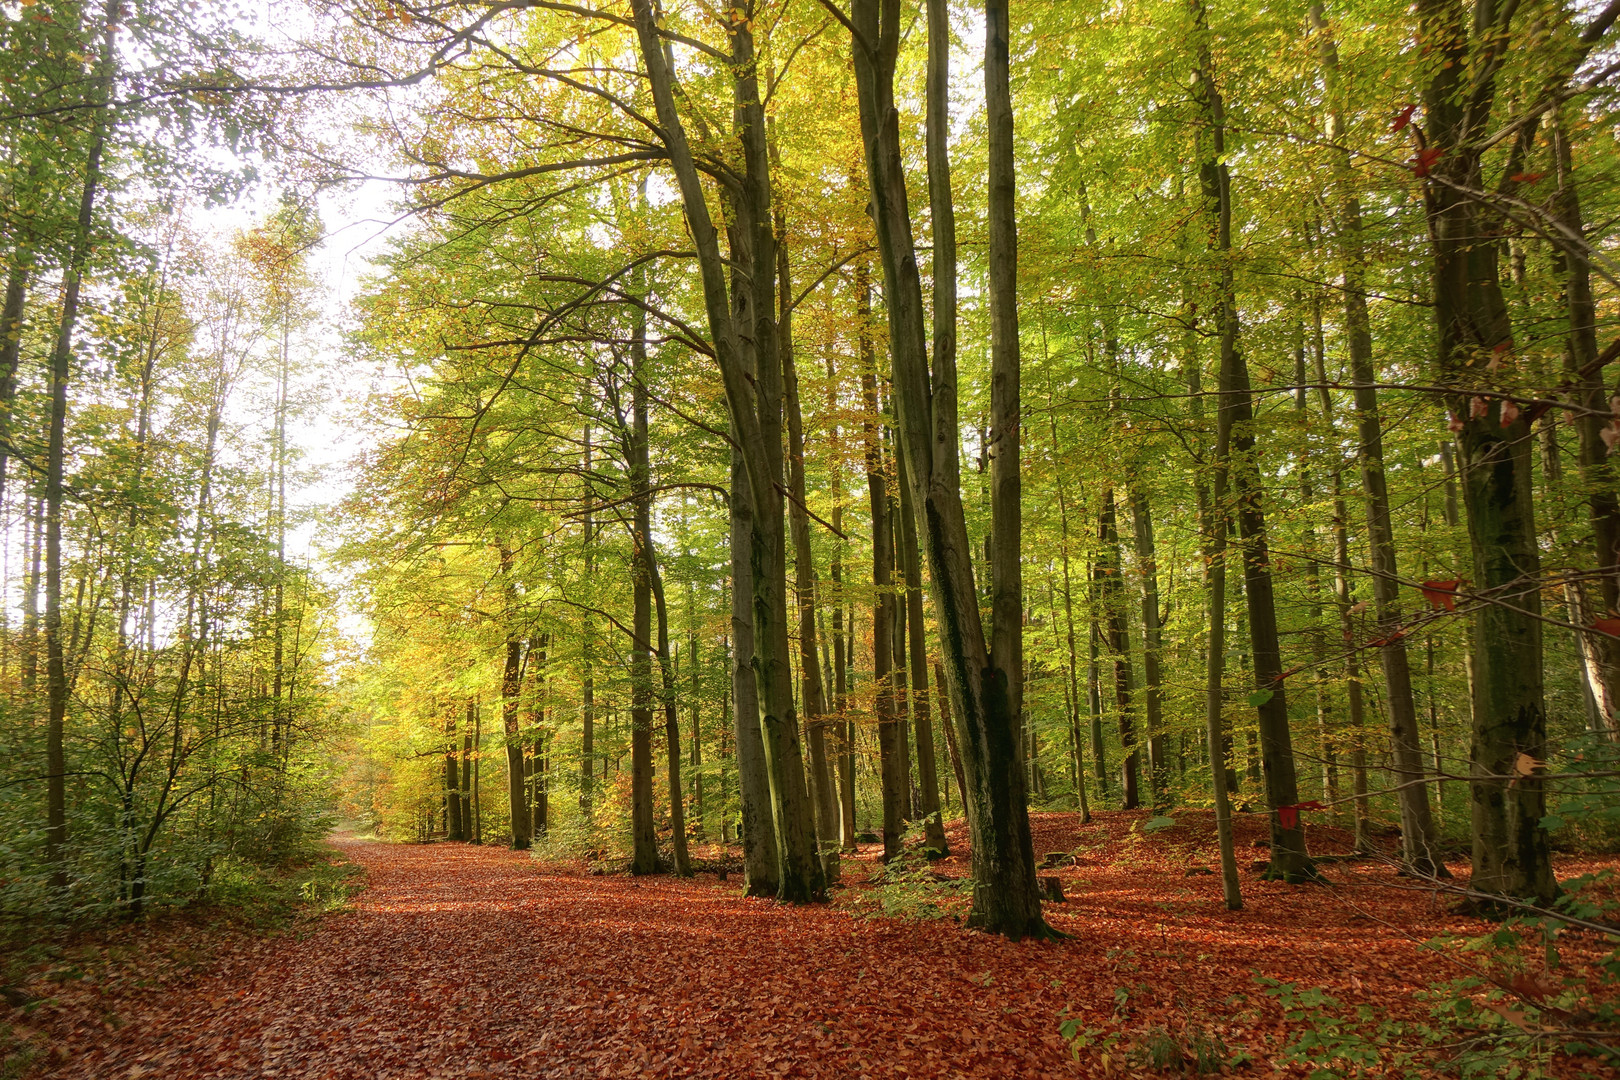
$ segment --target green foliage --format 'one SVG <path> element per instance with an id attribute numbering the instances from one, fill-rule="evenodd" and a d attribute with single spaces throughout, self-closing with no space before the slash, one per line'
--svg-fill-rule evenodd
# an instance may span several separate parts
<path id="1" fill-rule="evenodd" d="M 926 838 L 926 823 L 920 820 L 909 823 L 902 838 L 900 851 L 884 868 L 874 883 L 870 897 L 862 896 L 856 901 L 865 907 L 867 916 L 914 920 L 928 920 L 963 917 L 969 906 L 973 883 L 971 878 L 953 878 L 937 873 L 932 866 Z"/>

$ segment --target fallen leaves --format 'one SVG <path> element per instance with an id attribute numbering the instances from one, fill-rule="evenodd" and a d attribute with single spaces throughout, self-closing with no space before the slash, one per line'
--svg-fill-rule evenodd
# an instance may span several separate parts
<path id="1" fill-rule="evenodd" d="M 1292 1034 L 1274 1001 L 1247 990 L 1252 973 L 1317 982 L 1354 1003 L 1417 1015 L 1412 993 L 1435 976 L 1409 941 L 1448 931 L 1477 932 L 1478 922 L 1432 910 L 1426 893 L 1360 888 L 1340 890 L 1245 879 L 1245 910 L 1225 911 L 1218 876 L 1184 877 L 1188 864 L 1217 862 L 1210 812 L 1180 808 L 1173 826 L 1146 833 L 1147 812 L 1100 812 L 1084 827 L 1073 813 L 1032 813 L 1035 850 L 1085 854 L 1055 868 L 1070 901 L 1046 914 L 1070 941 L 1012 944 L 944 921 L 904 922 L 860 916 L 862 885 L 841 888 L 833 905 L 798 908 L 739 897 L 734 881 L 596 876 L 492 847 L 342 843 L 342 850 L 367 870 L 369 884 L 350 909 L 312 925 L 305 937 L 259 938 L 209 950 L 211 972 L 179 975 L 160 990 L 93 979 L 62 985 L 32 1019 L 67 1056 L 44 1075 L 101 1080 L 129 1073 L 200 1080 L 273 1075 L 284 1078 L 763 1076 L 1064 1077 L 1098 1075 L 1095 1052 L 1075 1062 L 1058 1028 L 1065 1018 L 1124 1040 L 1197 1021 L 1255 1057 L 1233 1073 L 1272 1076 L 1275 1054 Z M 947 828 L 955 855 L 933 868 L 958 878 L 968 871 L 966 829 L 958 820 Z M 1308 835 L 1313 852 L 1349 852 L 1351 838 L 1341 830 L 1313 824 Z M 875 844 L 844 862 L 845 881 L 862 881 L 877 869 Z M 1362 886 L 1395 879 L 1392 867 L 1338 865 Z M 1240 845 L 1262 841 L 1269 826 L 1264 813 L 1236 821 Z M 1131 1071 L 1123 1052 L 1107 1051 L 1114 1071 Z M 114 1031 L 100 1023 L 113 1010 L 123 1023 Z"/>

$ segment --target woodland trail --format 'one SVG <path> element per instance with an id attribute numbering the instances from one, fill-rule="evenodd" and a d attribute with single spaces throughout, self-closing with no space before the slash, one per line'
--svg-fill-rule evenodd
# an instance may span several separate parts
<path id="1" fill-rule="evenodd" d="M 1215 878 L 1182 876 L 1204 846 L 1185 824 L 1145 844 L 1124 813 L 1082 828 L 1067 814 L 1036 815 L 1037 850 L 1095 844 L 1063 877 L 1072 902 L 1049 908 L 1053 924 L 1076 936 L 1068 942 L 1010 944 L 940 920 L 913 922 L 859 917 L 845 889 L 835 905 L 798 909 L 738 897 L 736 881 L 584 875 L 495 847 L 336 842 L 343 855 L 363 866 L 369 882 L 350 910 L 322 919 L 308 935 L 267 938 L 217 958 L 208 973 L 165 989 L 129 990 L 90 1001 L 64 999 L 49 1027 L 67 1059 L 43 1075 L 67 1078 L 332 1078 L 712 1076 L 1100 1076 L 1096 1060 L 1074 1061 L 1057 1030 L 1064 1012 L 1111 1031 L 1199 1026 L 1254 1058 L 1238 1072 L 1274 1075 L 1269 1059 L 1285 1038 L 1280 1011 L 1251 981 L 1256 971 L 1321 987 L 1349 1002 L 1408 1011 L 1414 988 L 1452 973 L 1423 968 L 1412 943 L 1447 929 L 1478 933 L 1479 923 L 1436 913 L 1422 893 L 1264 884 L 1245 874 L 1246 911 L 1223 912 Z M 846 877 L 865 877 L 871 865 L 851 859 Z M 965 870 L 960 856 L 947 861 L 946 873 Z"/>

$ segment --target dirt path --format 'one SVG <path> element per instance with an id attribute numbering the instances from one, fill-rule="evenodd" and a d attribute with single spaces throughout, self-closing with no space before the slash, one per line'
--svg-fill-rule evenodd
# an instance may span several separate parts
<path id="1" fill-rule="evenodd" d="M 221 951 L 208 974 L 157 989 L 83 990 L 39 1018 L 65 1059 L 44 1076 L 99 1079 L 608 1077 L 631 1076 L 1020 1077 L 1100 1075 L 1096 1048 L 1075 1063 L 1057 1029 L 1064 1015 L 1139 1047 L 1156 1032 L 1204 1033 L 1250 1058 L 1238 1072 L 1275 1076 L 1273 1056 L 1289 1035 L 1276 1004 L 1252 982 L 1256 972 L 1327 990 L 1347 1003 L 1399 1014 L 1420 1010 L 1411 992 L 1445 973 L 1422 959 L 1413 943 L 1446 930 L 1478 933 L 1481 924 L 1438 913 L 1428 895 L 1382 888 L 1375 869 L 1332 889 L 1265 883 L 1245 874 L 1245 911 L 1223 911 L 1216 878 L 1184 874 L 1207 859 L 1206 844 L 1180 827 L 1147 841 L 1132 829 L 1140 815 L 1113 814 L 1091 827 L 1057 814 L 1037 816 L 1037 851 L 1085 851 L 1062 875 L 1072 902 L 1048 909 L 1052 923 L 1074 936 L 1064 943 L 1011 943 L 961 929 L 949 919 L 918 923 L 858 917 L 848 903 L 799 909 L 741 899 L 733 882 L 590 876 L 544 868 L 520 853 L 454 844 L 412 846 L 340 841 L 341 852 L 364 867 L 369 882 L 352 909 L 320 921 L 308 935 L 261 939 Z M 848 862 L 849 878 L 867 875 L 873 865 Z"/>

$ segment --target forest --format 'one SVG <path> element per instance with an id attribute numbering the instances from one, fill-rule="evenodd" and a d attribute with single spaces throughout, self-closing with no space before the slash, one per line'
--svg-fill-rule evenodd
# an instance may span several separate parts
<path id="1" fill-rule="evenodd" d="M 1620 0 L 1044 0 L 4 0 L 0 12 L 0 1076 L 499 1075 L 996 1075 L 1603 1076 L 1620 1063 L 1620 340 Z"/>

